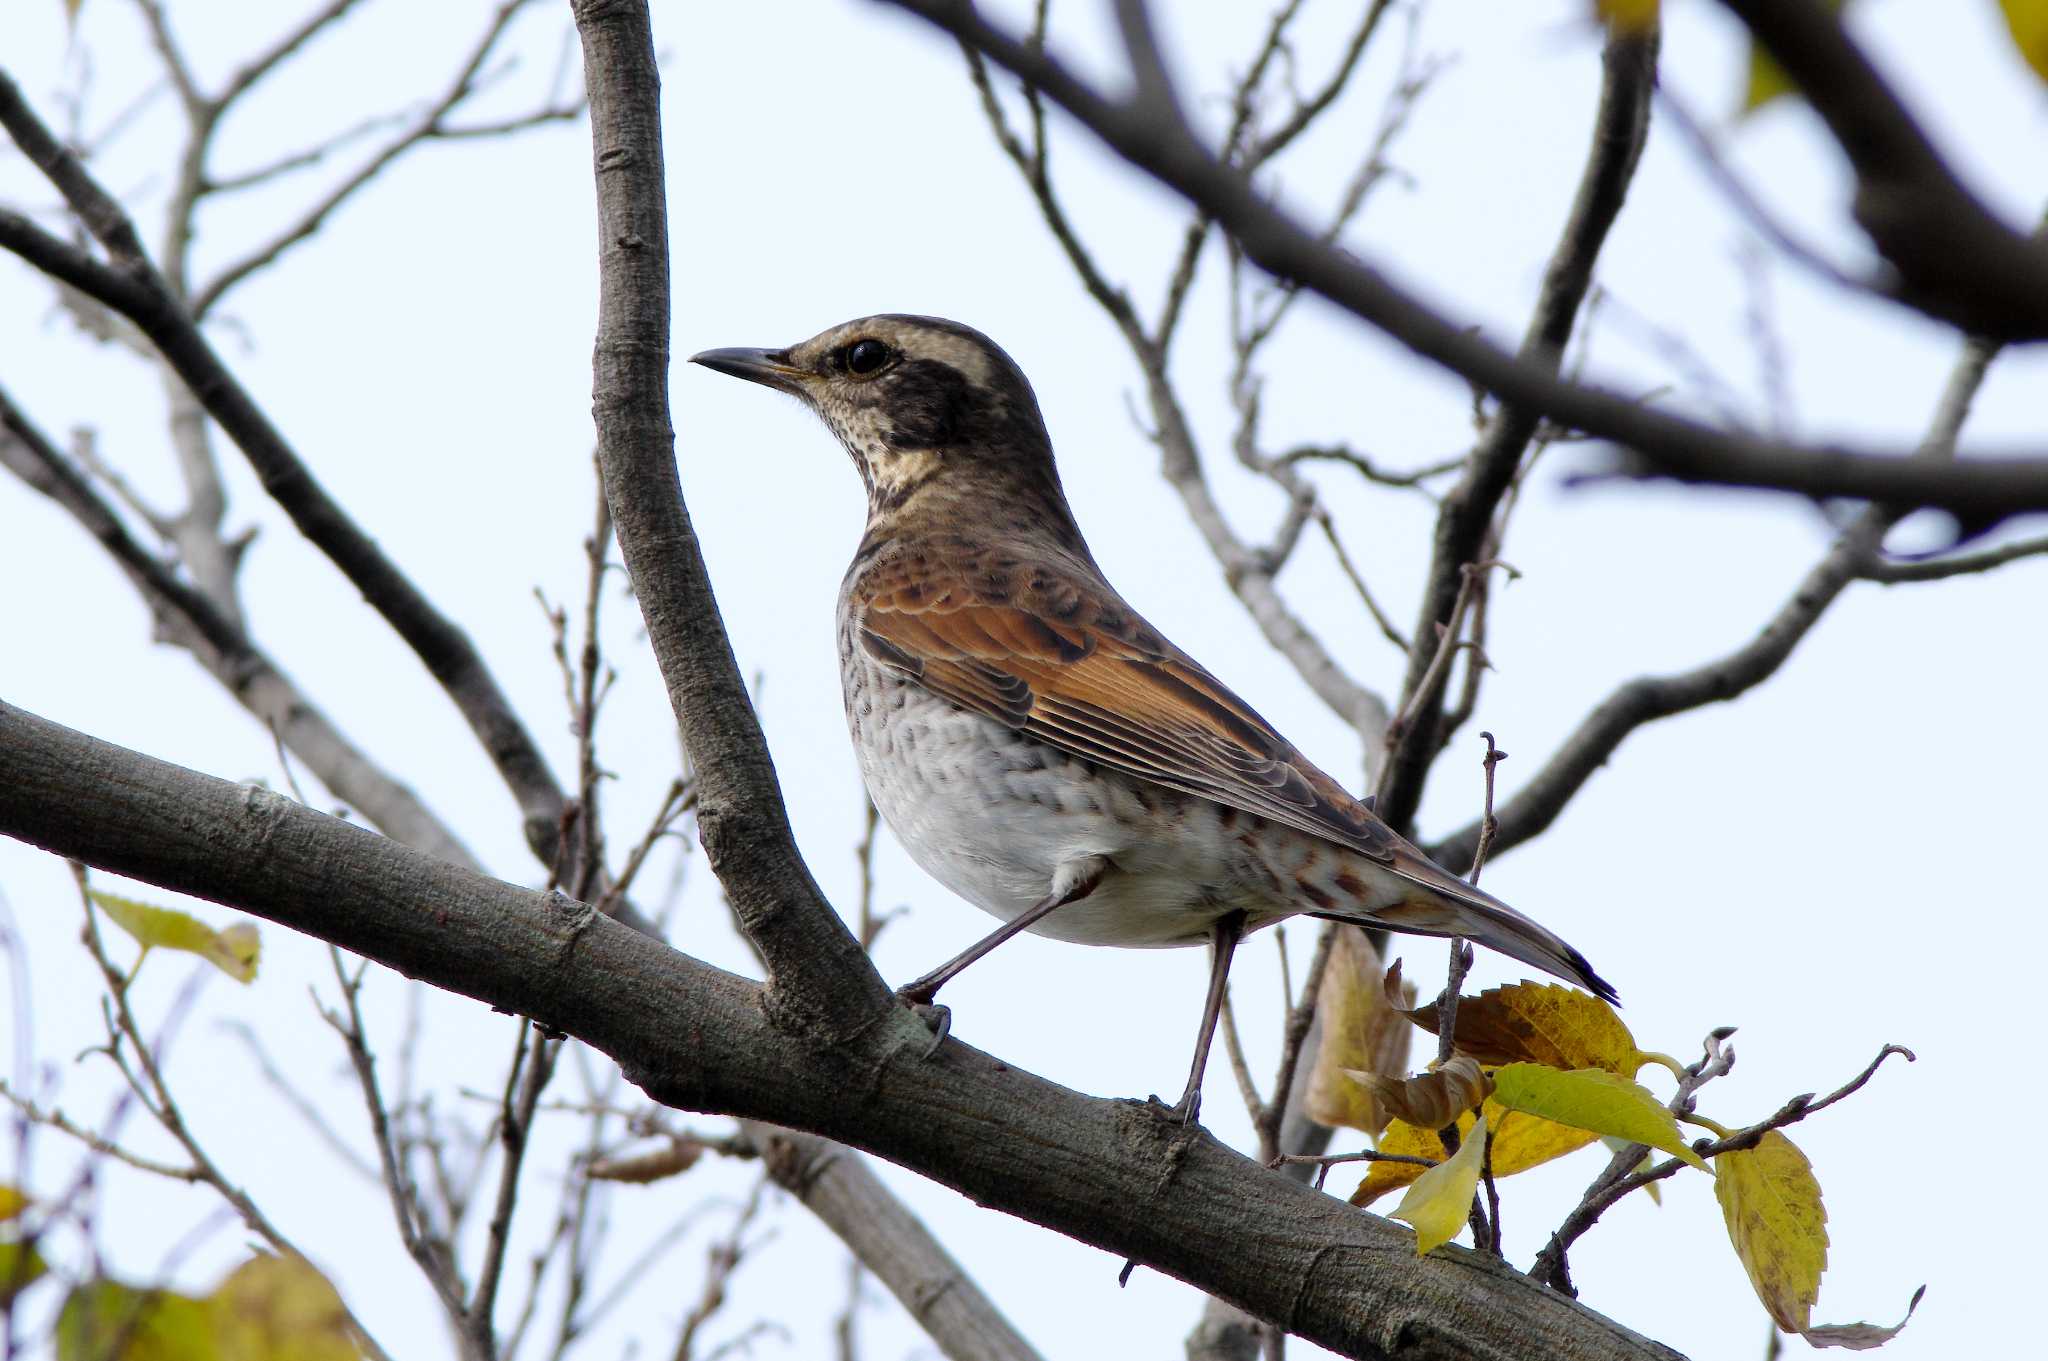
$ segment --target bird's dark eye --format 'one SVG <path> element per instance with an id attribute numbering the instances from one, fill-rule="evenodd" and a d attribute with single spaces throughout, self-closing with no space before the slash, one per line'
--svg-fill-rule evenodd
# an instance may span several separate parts
<path id="1" fill-rule="evenodd" d="M 878 372 L 888 364 L 893 357 L 892 351 L 885 343 L 874 339 L 863 339 L 850 344 L 845 353 L 845 365 L 848 372 L 855 376 L 870 376 Z"/>

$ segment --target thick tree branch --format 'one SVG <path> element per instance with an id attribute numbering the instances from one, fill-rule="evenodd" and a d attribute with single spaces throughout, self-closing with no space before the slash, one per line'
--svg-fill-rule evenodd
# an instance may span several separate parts
<path id="1" fill-rule="evenodd" d="M 1038 1361 L 1039 1356 L 916 1216 L 889 1192 L 859 1154 L 825 1139 L 757 1122 L 746 1122 L 744 1132 L 760 1152 L 770 1176 L 829 1227 L 876 1278 L 883 1283 L 950 1361 Z"/>
<path id="2" fill-rule="evenodd" d="M 793 1028 L 756 985 L 680 954 L 561 895 L 536 893 L 465 871 L 271 793 L 201 775 L 106 744 L 0 703 L 0 832 L 118 873 L 248 910 L 406 973 L 570 1033 L 608 1054 L 653 1097 L 676 1107 L 770 1121 L 870 1149 L 979 1200 L 1179 1278 L 1349 1357 L 1670 1357 L 1672 1353 L 1476 1254 L 1450 1247 L 1417 1258 L 1410 1232 L 1259 1167 L 1200 1133 L 1161 1123 L 1138 1102 L 1086 1098 L 954 1041 L 927 1059 L 928 1031 L 884 997 L 875 1023 L 851 1033 Z M 733 877 L 756 877 L 750 865 L 727 863 Z"/>
<path id="3" fill-rule="evenodd" d="M 646 6 L 629 0 L 574 0 L 590 98 L 599 223 L 600 299 L 592 390 L 599 459 L 617 536 L 698 782 L 698 827 L 709 860 L 770 972 L 769 1003 L 787 1025 L 846 1031 L 872 1025 L 894 1003 L 871 963 L 822 895 L 794 846 L 773 764 L 726 636 L 678 479 L 668 399 L 670 296 L 664 169 L 659 120 L 659 81 Z"/>
<path id="4" fill-rule="evenodd" d="M 1975 456 L 1944 467 L 1908 461 L 1904 453 L 1796 444 L 1729 433 L 1647 407 L 1626 395 L 1562 379 L 1486 341 L 1469 323 L 1444 316 L 1348 252 L 1326 242 L 1268 201 L 1235 169 L 1219 164 L 1191 133 L 1179 109 L 1138 99 L 1115 102 L 1076 77 L 1063 63 L 989 25 L 974 6 L 961 0 L 883 0 L 932 22 L 1038 88 L 1131 163 L 1212 216 L 1262 269 L 1311 289 L 1415 351 L 1500 397 L 1570 427 L 1629 447 L 1638 453 L 1637 475 L 1786 490 L 1806 495 L 1863 499 L 1905 508 L 1925 506 L 1949 510 L 1967 525 L 1986 528 L 2016 514 L 2048 509 L 2048 457 Z"/>
<path id="5" fill-rule="evenodd" d="M 248 635 L 243 627 L 132 537 L 116 513 L 95 492 L 87 480 L 0 387 L 0 461 L 30 486 L 62 506 L 103 548 L 144 597 L 165 635 L 179 642 L 294 755 L 318 772 L 327 788 L 382 831 L 434 855 L 469 868 L 481 868 L 470 852 L 407 785 L 385 772 L 360 751 Z"/>
<path id="6" fill-rule="evenodd" d="M 1816 0 L 1722 0 L 1794 81 L 1824 121 L 1858 178 L 1853 213 L 1880 254 L 1899 272 L 1891 291 L 1903 301 L 1969 332 L 2001 341 L 2048 337 L 2048 244 L 1999 220 L 1957 177 L 1897 95 L 1843 28 L 1836 14 Z"/>

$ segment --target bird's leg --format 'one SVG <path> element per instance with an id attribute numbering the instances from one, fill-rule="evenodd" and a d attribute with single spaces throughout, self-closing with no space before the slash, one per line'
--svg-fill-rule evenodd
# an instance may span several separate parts
<path id="1" fill-rule="evenodd" d="M 1211 975 L 1190 1072 L 1184 1094 L 1174 1106 L 1162 1108 L 1162 1117 L 1186 1125 L 1195 1123 L 1200 1104 L 1202 1083 L 1227 987 L 1228 973 L 1235 949 L 1244 932 L 1246 913 L 1239 909 L 1220 918 L 1211 927 Z"/>
<path id="2" fill-rule="evenodd" d="M 948 981 L 1012 937 L 1028 929 L 1059 908 L 1089 895 L 1100 883 L 1110 864 L 1102 857 L 1093 857 L 1069 867 L 1063 866 L 1050 894 L 937 968 L 897 990 L 897 996 L 912 1007 L 926 1011 L 936 1033 L 931 1052 L 935 1052 L 950 1028 L 949 1009 L 932 1003 L 938 990 Z"/>

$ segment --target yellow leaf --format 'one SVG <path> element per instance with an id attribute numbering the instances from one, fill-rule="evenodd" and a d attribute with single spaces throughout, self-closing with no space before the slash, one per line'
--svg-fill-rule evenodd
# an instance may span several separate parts
<path id="1" fill-rule="evenodd" d="M 209 960 L 237 981 L 247 984 L 255 979 L 261 943 L 255 927 L 244 921 L 219 932 L 185 912 L 159 907 L 91 889 L 89 896 L 111 919 L 145 948 L 163 948 L 195 953 Z"/>
<path id="2" fill-rule="evenodd" d="M 2048 0 L 1999 0 L 2016 48 L 2033 71 L 2044 80 L 2048 80 Z"/>
<path id="3" fill-rule="evenodd" d="M 55 1331 L 56 1361 L 223 1361 L 212 1334 L 210 1307 L 203 1301 L 165 1291 L 136 1289 L 103 1278 L 74 1288 L 60 1311 Z"/>
<path id="4" fill-rule="evenodd" d="M 1610 1005 L 1585 992 L 1557 984 L 1527 982 L 1492 989 L 1460 1000 L 1455 1021 L 1455 1048 L 1488 1065 L 1529 1062 L 1565 1069 L 1598 1068 L 1631 1077 L 1646 1061 L 1629 1030 Z M 1432 1004 L 1407 1013 L 1418 1026 L 1436 1034 L 1438 1013 Z"/>
<path id="5" fill-rule="evenodd" d="M 1492 1163 L 1496 1178 L 1512 1175 L 1578 1150 L 1595 1141 L 1597 1135 L 1521 1112 L 1506 1110 L 1490 1099 L 1481 1109 L 1493 1134 Z M 1389 1191 L 1411 1184 L 1426 1170 L 1413 1164 L 1374 1162 L 1350 1199 L 1353 1205 L 1366 1206 Z M 1380 1152 L 1437 1159 L 1444 1155 L 1436 1129 L 1424 1129 L 1395 1120 L 1377 1144 Z M 1459 1120 L 1460 1135 L 1467 1138 L 1474 1121 L 1469 1114 Z"/>
<path id="6" fill-rule="evenodd" d="M 29 1197 L 15 1186 L 0 1183 L 0 1224 L 18 1217 L 31 1202 Z"/>
<path id="7" fill-rule="evenodd" d="M 1463 1138 L 1457 1153 L 1447 1160 L 1420 1173 L 1391 1215 L 1410 1224 L 1416 1230 L 1418 1256 L 1454 1238 L 1467 1221 L 1482 1169 L 1487 1126 L 1483 1115 Z"/>
<path id="8" fill-rule="evenodd" d="M 1673 1116 L 1649 1091 L 1629 1080 L 1598 1068 L 1565 1071 L 1530 1062 L 1505 1065 L 1495 1073 L 1495 1099 L 1506 1108 L 1520 1110 L 1602 1135 L 1611 1135 L 1667 1152 L 1705 1170 L 1706 1164 L 1685 1142 Z"/>
<path id="9" fill-rule="evenodd" d="M 47 1266 L 31 1243 L 0 1241 L 0 1312 L 10 1309 L 15 1296 L 47 1273 Z"/>
<path id="10" fill-rule="evenodd" d="M 1659 12 L 1659 0 L 1594 0 L 1594 11 L 1602 20 L 1624 30 L 1641 30 L 1655 25 Z"/>
<path id="11" fill-rule="evenodd" d="M 208 1299 L 221 1361 L 355 1361 L 360 1356 L 346 1309 L 330 1282 L 304 1259 L 293 1256 L 258 1255 L 232 1272 Z"/>
<path id="12" fill-rule="evenodd" d="M 1906 1314 L 1898 1324 L 1887 1327 L 1862 1322 L 1845 1325 L 1829 1325 L 1809 1328 L 1802 1334 L 1806 1341 L 1816 1348 L 1840 1348 L 1850 1350 L 1870 1350 L 1888 1343 L 1902 1331 L 1916 1310 L 1926 1290 L 1924 1283 L 1913 1294 Z"/>
<path id="13" fill-rule="evenodd" d="M 1464 1055 L 1456 1055 L 1434 1072 L 1401 1080 L 1358 1070 L 1345 1070 L 1346 1074 L 1368 1091 L 1377 1108 L 1400 1120 L 1428 1129 L 1441 1129 L 1461 1115 L 1478 1107 L 1492 1087 L 1476 1060 Z"/>
<path id="14" fill-rule="evenodd" d="M 1349 1126 L 1377 1136 L 1393 1114 L 1377 1103 L 1368 1089 L 1347 1075 L 1347 1069 L 1380 1074 L 1405 1073 L 1412 1034 L 1405 1017 L 1390 1004 L 1383 989 L 1378 956 L 1362 928 L 1341 924 L 1336 931 L 1319 998 L 1320 1035 L 1304 1098 L 1304 1110 L 1312 1119 L 1326 1126 Z M 1396 982 L 1397 1004 L 1413 1003 L 1413 985 L 1401 993 Z"/>
<path id="15" fill-rule="evenodd" d="M 1754 1149 L 1727 1152 L 1716 1156 L 1716 1194 L 1722 1208 L 1730 1239 L 1763 1305 L 1780 1328 L 1796 1333 L 1807 1330 L 1827 1257 L 1826 1215 L 1819 1187 L 1807 1158 L 1781 1132 L 1769 1131 Z"/>

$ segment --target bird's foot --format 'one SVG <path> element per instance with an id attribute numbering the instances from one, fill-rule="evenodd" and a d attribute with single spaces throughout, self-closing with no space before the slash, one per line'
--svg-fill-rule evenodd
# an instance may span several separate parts
<path id="1" fill-rule="evenodd" d="M 897 990 L 896 996 L 920 1018 L 932 1033 L 932 1041 L 921 1057 L 928 1059 L 936 1053 L 950 1032 L 951 1018 L 950 1008 L 932 1000 L 936 990 L 924 988 L 914 983 Z"/>

